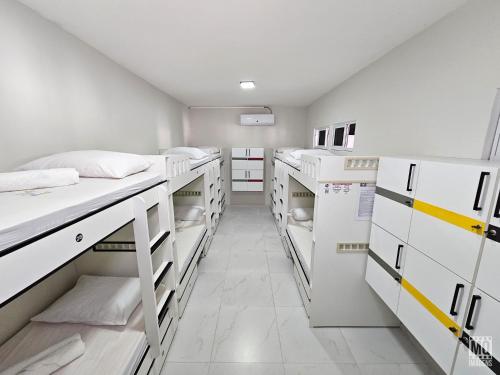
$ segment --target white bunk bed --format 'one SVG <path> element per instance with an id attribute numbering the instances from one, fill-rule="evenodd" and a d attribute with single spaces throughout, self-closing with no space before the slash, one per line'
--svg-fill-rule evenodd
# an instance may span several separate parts
<path id="1" fill-rule="evenodd" d="M 69 263 L 99 246 L 104 239 L 119 232 L 133 222 L 134 244 L 115 242 L 111 245 L 102 244 L 101 251 L 111 248 L 116 252 L 125 247 L 136 251 L 142 303 L 135 311 L 125 327 L 95 326 L 80 324 L 54 324 L 30 322 L 0 347 L 0 368 L 5 369 L 19 360 L 26 358 L 75 332 L 80 333 L 86 346 L 84 355 L 63 368 L 58 373 L 159 374 L 177 326 L 178 309 L 175 294 L 175 280 L 173 272 L 169 272 L 173 261 L 171 251 L 163 250 L 170 247 L 169 212 L 167 190 L 161 176 L 156 171 L 162 168 L 162 164 L 155 164 L 148 170 L 119 180 L 90 178 L 82 178 L 79 184 L 63 187 L 0 194 L 2 213 L 0 220 L 0 272 L 2 279 L 0 290 L 0 307 L 5 306 Z M 159 215 L 158 234 L 150 239 L 147 210 L 157 206 L 163 213 Z M 154 267 L 152 257 L 154 252 L 161 255 L 158 267 Z"/>
<path id="2" fill-rule="evenodd" d="M 177 204 L 182 205 L 200 206 L 204 207 L 204 220 L 199 223 L 194 222 L 190 223 L 185 221 L 179 226 L 173 220 L 171 224 L 172 240 L 174 244 L 174 255 L 176 262 L 177 295 L 180 315 L 182 315 L 197 278 L 197 265 L 202 255 L 206 254 L 219 217 L 219 199 L 217 195 L 218 185 L 218 176 L 220 176 L 220 152 L 212 154 L 208 159 L 190 159 L 188 155 L 170 155 L 167 151 L 163 151 L 163 155 L 149 157 L 163 161 L 164 167 L 160 172 L 167 182 L 172 211 L 171 216 L 176 220 L 173 207 Z"/>
<path id="3" fill-rule="evenodd" d="M 370 204 L 370 194 L 374 195 L 374 186 L 378 164 L 378 157 L 323 155 L 302 155 L 299 166 L 287 162 L 286 152 L 275 157 L 275 217 L 285 250 L 294 263 L 294 274 L 311 326 L 386 326 L 397 323 L 390 312 L 367 286 L 363 279 L 367 258 L 370 224 L 370 207 L 361 207 Z M 311 226 L 303 225 L 290 219 L 290 209 L 308 208 L 312 211 Z"/>

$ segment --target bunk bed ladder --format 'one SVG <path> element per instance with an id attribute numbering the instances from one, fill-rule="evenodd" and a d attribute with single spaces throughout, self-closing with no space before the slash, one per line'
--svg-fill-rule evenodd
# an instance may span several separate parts
<path id="1" fill-rule="evenodd" d="M 160 327 L 165 316 L 168 311 L 168 306 L 175 292 L 175 277 L 173 280 L 171 290 L 166 289 L 161 295 L 157 295 L 157 291 L 161 291 L 158 287 L 167 274 L 173 264 L 173 259 L 168 259 L 163 252 L 159 264 L 156 270 L 153 269 L 153 254 L 167 241 L 170 234 L 169 211 L 169 197 L 166 189 L 163 185 L 158 188 L 159 198 L 158 214 L 159 228 L 158 234 L 151 239 L 149 234 L 149 230 L 146 201 L 140 197 L 134 197 L 134 213 L 135 219 L 133 225 L 136 247 L 136 253 L 140 280 L 146 333 L 152 356 L 156 358 L 161 354 L 161 346 L 162 338 L 160 334 Z"/>

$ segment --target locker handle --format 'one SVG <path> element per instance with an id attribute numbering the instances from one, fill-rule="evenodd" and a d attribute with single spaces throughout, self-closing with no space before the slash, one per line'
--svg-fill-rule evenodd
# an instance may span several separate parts
<path id="1" fill-rule="evenodd" d="M 457 283 L 456 286 L 454 293 L 450 310 L 450 315 L 453 316 L 457 316 L 458 314 L 458 312 L 456 310 L 456 305 L 460 291 L 464 286 L 463 284 Z"/>
<path id="2" fill-rule="evenodd" d="M 396 260 L 395 265 L 395 269 L 399 269 L 401 268 L 400 264 L 400 260 L 401 250 L 403 249 L 404 245 L 400 245 L 402 244 L 398 245 Z"/>
<path id="3" fill-rule="evenodd" d="M 497 197 L 497 200 L 493 216 L 496 218 L 500 218 L 500 190 Z"/>
<path id="4" fill-rule="evenodd" d="M 490 173 L 488 172 L 481 172 L 476 194 L 474 202 L 473 210 L 476 211 L 481 211 L 483 207 L 479 206 L 479 205 L 481 198 L 485 177 L 490 175 Z"/>
<path id="5" fill-rule="evenodd" d="M 465 326 L 465 328 L 469 330 L 473 330 L 475 328 L 474 327 L 471 323 L 474 315 L 474 311 L 477 303 L 480 299 L 481 301 L 481 296 L 477 295 L 473 295 L 472 299 L 467 318 Z"/>
<path id="6" fill-rule="evenodd" d="M 406 190 L 410 192 L 412 191 L 412 177 L 414 169 L 416 166 L 416 164 L 412 163 L 411 162 L 409 169 L 407 182 L 407 186 Z"/>

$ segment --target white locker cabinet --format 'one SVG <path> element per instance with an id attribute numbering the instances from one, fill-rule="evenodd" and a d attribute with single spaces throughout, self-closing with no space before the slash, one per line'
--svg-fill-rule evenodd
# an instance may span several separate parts
<path id="1" fill-rule="evenodd" d="M 488 228 L 480 263 L 476 283 L 476 287 L 487 293 L 494 298 L 500 301 L 500 191 L 498 187 L 494 195 L 494 205 L 489 222 Z"/>
<path id="2" fill-rule="evenodd" d="M 365 278 L 367 282 L 391 310 L 396 315 L 399 298 L 400 290 L 400 284 L 398 280 L 384 269 L 381 264 L 374 260 L 373 254 L 369 254 L 367 262 Z"/>
<path id="3" fill-rule="evenodd" d="M 264 191 L 264 148 L 232 148 L 232 191 Z"/>
<path id="4" fill-rule="evenodd" d="M 421 161 L 418 179 L 418 184 L 413 205 L 414 209 L 408 243 L 431 257 L 470 282 L 472 280 L 482 241 L 493 193 L 493 189 L 497 173 L 496 168 L 479 165 L 468 165 L 430 161 Z"/>
<path id="5" fill-rule="evenodd" d="M 461 329 L 461 323 L 465 317 L 467 298 L 471 288 L 470 284 L 414 248 L 408 246 L 406 255 L 405 266 L 398 308 L 398 316 L 403 323 L 446 373 L 450 373 L 457 344 Z"/>
<path id="6" fill-rule="evenodd" d="M 467 314 L 464 326 L 464 332 L 462 336 L 459 351 L 453 375 L 465 375 L 488 374 L 499 373 L 500 369 L 500 365 L 498 361 L 499 355 L 499 351 L 498 346 L 500 342 L 500 325 L 498 322 L 500 315 L 500 302 L 496 300 L 475 287 L 472 294 L 472 299 Z M 480 366 L 482 362 L 480 358 L 484 359 L 486 364 L 493 367 L 491 368 Z M 472 356 L 472 365 L 469 361 Z"/>
<path id="7" fill-rule="evenodd" d="M 377 178 L 377 186 L 372 221 L 402 240 L 407 242 L 412 214 L 413 197 L 415 193 L 419 171 L 420 162 L 418 160 L 389 158 L 381 158 L 379 164 L 379 168 Z"/>

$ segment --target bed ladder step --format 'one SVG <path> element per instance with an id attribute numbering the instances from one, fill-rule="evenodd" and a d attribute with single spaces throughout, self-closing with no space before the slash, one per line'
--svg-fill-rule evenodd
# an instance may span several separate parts
<path id="1" fill-rule="evenodd" d="M 168 306 L 171 300 L 174 295 L 174 291 L 172 290 L 165 290 L 157 304 L 157 315 L 160 326 L 165 316 L 168 311 Z"/>
<path id="2" fill-rule="evenodd" d="M 173 264 L 173 262 L 164 261 L 160 266 L 156 272 L 154 273 L 153 277 L 155 289 L 156 290 L 163 280 Z"/>
<path id="3" fill-rule="evenodd" d="M 154 237 L 150 240 L 150 244 L 151 254 L 153 254 L 163 243 L 168 237 L 170 235 L 170 231 L 161 231 Z"/>

